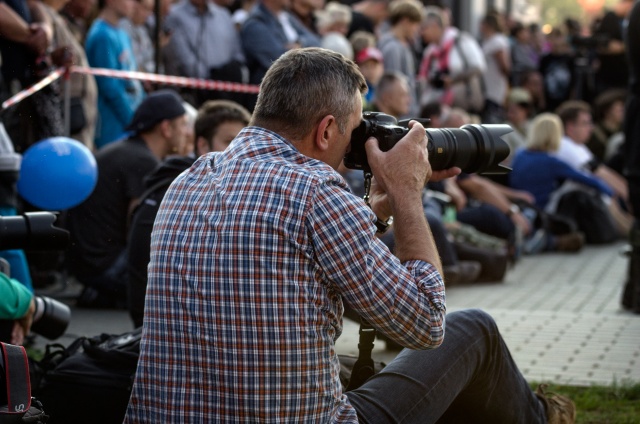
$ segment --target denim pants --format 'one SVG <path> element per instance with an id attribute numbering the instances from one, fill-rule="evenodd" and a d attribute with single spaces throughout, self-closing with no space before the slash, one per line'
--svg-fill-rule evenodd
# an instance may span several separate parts
<path id="1" fill-rule="evenodd" d="M 126 305 L 127 293 L 127 280 L 128 276 L 127 259 L 127 252 L 126 248 L 117 258 L 113 264 L 102 273 L 98 275 L 78 278 L 82 284 L 95 290 L 104 298 L 120 302 L 123 306 Z"/>
<path id="2" fill-rule="evenodd" d="M 493 319 L 481 310 L 466 310 L 447 314 L 445 339 L 441 346 L 432 350 L 415 350 L 405 349 L 379 373 L 372 377 L 359 388 L 346 393 L 350 402 L 357 411 L 360 423 L 547 423 L 544 407 L 530 388 L 514 362 Z"/>

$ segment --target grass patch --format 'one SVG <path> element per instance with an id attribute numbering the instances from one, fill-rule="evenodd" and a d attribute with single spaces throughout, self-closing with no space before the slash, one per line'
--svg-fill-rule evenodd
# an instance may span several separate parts
<path id="1" fill-rule="evenodd" d="M 631 384 L 619 383 L 611 386 L 601 386 L 579 387 L 549 384 L 547 391 L 567 396 L 575 402 L 577 409 L 577 423 L 584 424 L 640 424 L 640 384 Z M 530 383 L 533 389 L 537 388 L 538 383 Z"/>

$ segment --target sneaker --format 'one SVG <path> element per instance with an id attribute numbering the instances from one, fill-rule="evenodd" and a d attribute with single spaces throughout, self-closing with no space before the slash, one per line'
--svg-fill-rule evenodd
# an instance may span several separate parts
<path id="1" fill-rule="evenodd" d="M 546 230 L 542 229 L 538 229 L 535 233 L 528 238 L 523 244 L 523 253 L 530 255 L 539 253 L 543 252 L 547 250 L 548 240 L 549 236 Z"/>
<path id="2" fill-rule="evenodd" d="M 583 233 L 579 232 L 574 232 L 566 234 L 557 236 L 555 246 L 557 251 L 570 252 L 576 252 L 580 250 L 584 246 L 585 242 L 585 237 Z"/>
<path id="3" fill-rule="evenodd" d="M 545 407 L 547 419 L 549 424 L 573 424 L 576 420 L 576 405 L 567 397 L 552 393 L 544 393 L 548 385 L 542 384 L 537 388 L 536 393 L 537 397 Z"/>

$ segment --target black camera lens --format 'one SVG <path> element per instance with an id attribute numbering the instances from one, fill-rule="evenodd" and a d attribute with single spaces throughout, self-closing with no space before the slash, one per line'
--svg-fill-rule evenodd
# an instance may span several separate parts
<path id="1" fill-rule="evenodd" d="M 71 318 L 71 313 L 70 309 L 67 305 L 49 297 L 37 296 L 33 298 L 36 306 L 31 331 L 51 340 L 55 340 L 64 334 L 67 328 Z"/>
<path id="2" fill-rule="evenodd" d="M 427 129 L 429 161 L 433 170 L 442 170 L 457 166 L 467 173 L 504 173 L 510 169 L 499 165 L 510 154 L 510 149 L 507 143 L 502 140 L 502 136 L 512 131 L 511 127 L 507 125 L 466 125 L 460 128 Z"/>
<path id="3" fill-rule="evenodd" d="M 466 125 L 460 128 L 426 129 L 428 140 L 429 161 L 433 170 L 442 170 L 458 166 L 464 173 L 505 173 L 511 170 L 499 164 L 510 154 L 510 147 L 501 137 L 513 130 L 509 125 Z M 377 112 L 364 112 L 361 124 L 352 132 L 350 149 L 344 159 L 345 166 L 352 169 L 358 169 L 369 172 L 370 168 L 366 156 L 365 141 L 370 137 L 377 138 L 381 151 L 388 151 L 409 132 L 408 126 L 409 120 L 398 121 L 392 116 Z"/>

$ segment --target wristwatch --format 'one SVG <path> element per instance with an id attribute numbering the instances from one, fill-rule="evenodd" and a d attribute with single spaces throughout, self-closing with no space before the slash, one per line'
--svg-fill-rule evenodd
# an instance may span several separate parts
<path id="1" fill-rule="evenodd" d="M 511 204 L 508 211 L 507 210 L 506 215 L 510 217 L 515 214 L 517 214 L 521 212 L 521 210 L 518 205 L 514 204 Z"/>
<path id="2" fill-rule="evenodd" d="M 386 221 L 379 218 L 378 217 L 375 223 L 377 229 L 376 233 L 379 234 L 385 234 L 393 222 L 393 215 L 386 220 Z"/>

